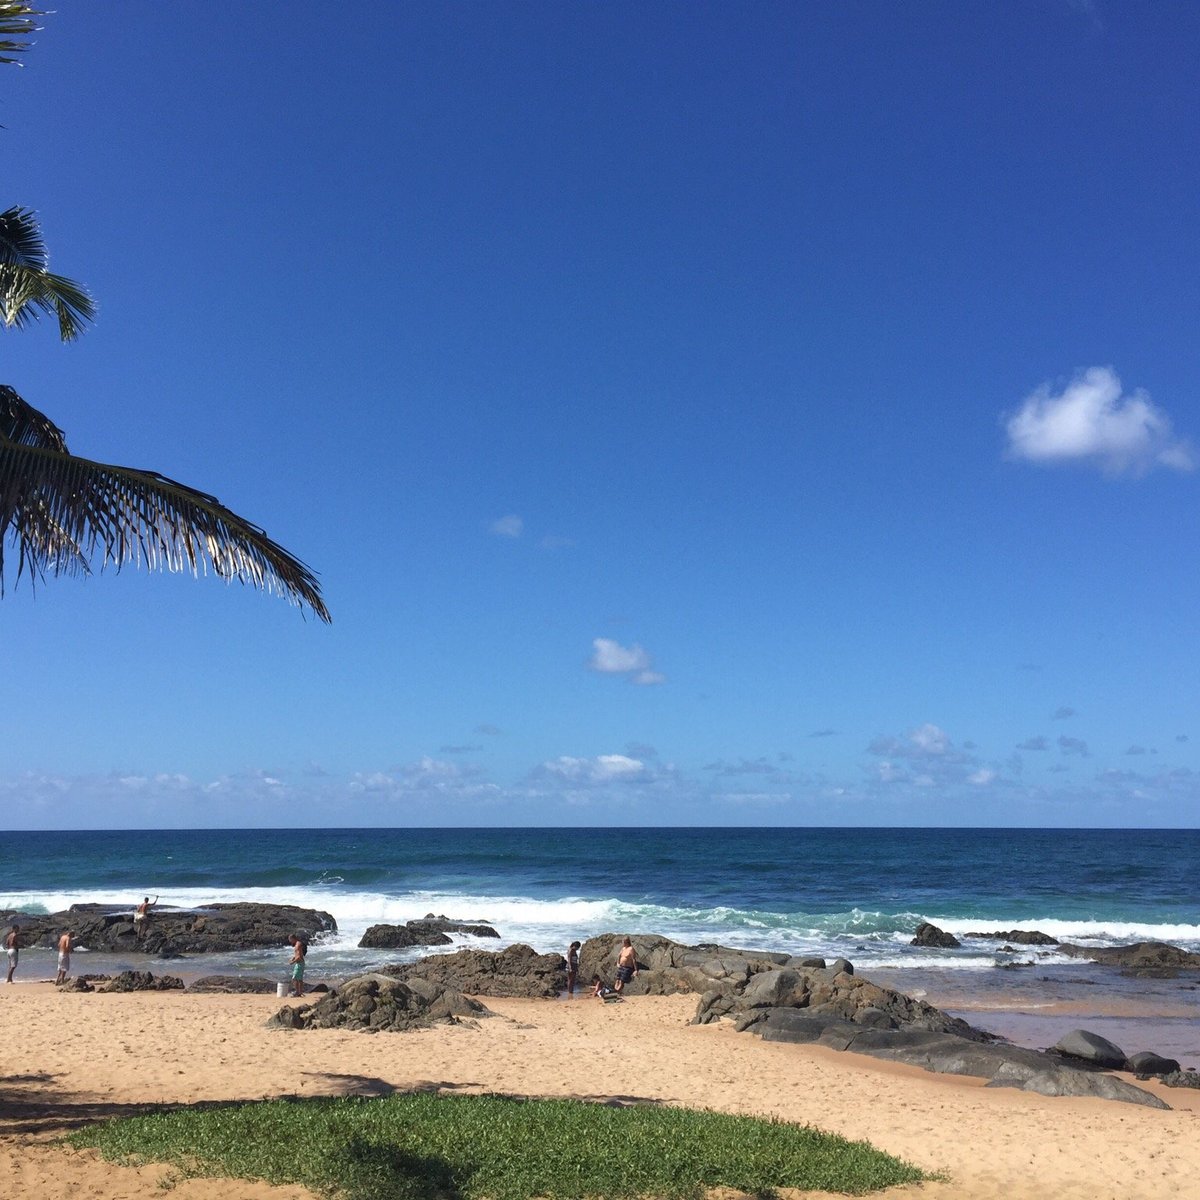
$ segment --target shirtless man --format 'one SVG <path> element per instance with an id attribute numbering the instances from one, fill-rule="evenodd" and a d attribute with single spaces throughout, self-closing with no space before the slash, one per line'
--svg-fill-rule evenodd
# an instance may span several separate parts
<path id="1" fill-rule="evenodd" d="M 613 988 L 615 992 L 620 993 L 628 982 L 638 974 L 638 968 L 636 952 L 632 946 L 630 937 L 626 936 L 623 941 L 617 962 L 616 977 Z"/>
<path id="2" fill-rule="evenodd" d="M 159 898 L 157 894 L 152 903 L 147 895 L 142 902 L 135 908 L 133 919 L 137 941 L 143 940 L 148 929 L 151 909 L 157 905 Z"/>
<path id="3" fill-rule="evenodd" d="M 58 940 L 58 970 L 54 984 L 59 985 L 66 981 L 70 967 L 70 955 L 72 948 L 72 930 L 65 930 Z"/>
<path id="4" fill-rule="evenodd" d="M 5 939 L 4 943 L 7 953 L 8 966 L 7 971 L 7 983 L 12 985 L 14 972 L 18 964 L 20 946 L 20 928 L 19 924 L 13 924 Z"/>

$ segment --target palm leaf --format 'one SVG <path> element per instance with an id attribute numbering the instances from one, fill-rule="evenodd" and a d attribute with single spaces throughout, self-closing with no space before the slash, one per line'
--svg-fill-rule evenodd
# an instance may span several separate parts
<path id="1" fill-rule="evenodd" d="M 57 318 L 61 340 L 69 341 L 80 335 L 95 315 L 95 301 L 83 285 L 48 271 L 48 255 L 35 214 L 29 209 L 14 206 L 0 213 L 0 317 L 8 327 L 26 327 L 44 313 Z"/>
<path id="2" fill-rule="evenodd" d="M 19 553 L 17 576 L 88 572 L 88 558 L 99 553 L 102 566 L 120 567 L 129 562 L 155 569 L 208 573 L 279 594 L 327 622 L 331 619 L 312 571 L 251 523 L 224 507 L 213 497 L 152 472 L 97 463 L 56 448 L 0 439 L 0 588 L 4 578 L 4 543 L 14 537 Z"/>
<path id="3" fill-rule="evenodd" d="M 0 0 L 0 63 L 23 65 L 14 55 L 22 53 L 28 49 L 31 43 L 15 39 L 27 39 L 40 28 L 36 23 L 36 18 L 45 14 L 41 10 L 35 9 L 32 5 L 14 0 Z"/>

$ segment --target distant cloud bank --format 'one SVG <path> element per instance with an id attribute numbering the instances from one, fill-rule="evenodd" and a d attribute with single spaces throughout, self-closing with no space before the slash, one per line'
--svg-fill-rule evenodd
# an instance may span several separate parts
<path id="1" fill-rule="evenodd" d="M 1192 471 L 1196 462 L 1191 444 L 1175 436 L 1171 421 L 1142 388 L 1123 395 L 1121 381 L 1111 367 L 1090 367 L 1076 376 L 1062 391 L 1056 394 L 1047 383 L 1025 398 L 1017 412 L 1006 419 L 1007 453 L 1011 458 L 1044 464 L 1077 461 L 1092 463 L 1109 475 L 1141 474 L 1160 465 L 1178 471 Z"/>

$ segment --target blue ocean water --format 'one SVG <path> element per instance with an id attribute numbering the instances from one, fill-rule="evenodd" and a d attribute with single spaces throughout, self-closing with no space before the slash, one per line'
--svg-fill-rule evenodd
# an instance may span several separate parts
<path id="1" fill-rule="evenodd" d="M 954 932 L 1036 927 L 1061 939 L 1101 945 L 1156 938 L 1200 951 L 1200 897 L 1195 881 L 1200 831 L 1058 830 L 709 828 L 701 829 L 406 829 L 52 832 L 8 833 L 0 843 L 0 908 L 53 912 L 81 901 L 128 907 L 147 892 L 166 904 L 195 907 L 218 901 L 257 899 L 321 908 L 335 916 L 340 932 L 312 947 L 313 966 L 348 972 L 382 956 L 356 948 L 366 926 L 436 913 L 495 924 L 505 944 L 522 941 L 544 952 L 599 932 L 660 933 L 688 943 L 709 942 L 803 954 L 847 955 L 861 967 L 972 969 L 994 966 L 998 943 L 971 942 L 960 951 L 923 951 L 907 944 L 923 919 Z M 253 970 L 263 956 L 248 954 L 221 965 Z"/>

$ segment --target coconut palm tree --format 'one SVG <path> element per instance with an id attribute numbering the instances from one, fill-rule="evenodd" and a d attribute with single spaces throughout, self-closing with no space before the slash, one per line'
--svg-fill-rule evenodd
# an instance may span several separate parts
<path id="1" fill-rule="evenodd" d="M 5 544 L 16 543 L 16 578 L 27 572 L 33 582 L 48 574 L 89 573 L 91 560 L 119 568 L 127 562 L 175 571 L 208 572 L 280 594 L 326 621 L 331 620 L 312 571 L 258 528 L 222 505 L 213 497 L 153 472 L 99 463 L 70 454 L 62 431 L 8 385 L 0 385 L 0 595 L 5 583 Z M 78 337 L 94 317 L 95 303 L 85 287 L 48 270 L 48 254 L 35 216 L 28 208 L 12 207 L 0 214 L 0 317 L 7 328 L 23 328 L 43 315 L 54 318 L 63 342 Z M 0 63 L 20 63 L 13 56 L 25 50 L 39 12 L 27 4 L 0 0 Z"/>
<path id="2" fill-rule="evenodd" d="M 279 593 L 328 622 L 330 618 L 312 571 L 258 528 L 208 495 L 150 471 L 103 464 L 71 454 L 59 427 L 7 385 L 0 385 L 0 595 L 5 577 L 5 544 L 14 540 L 18 553 L 16 576 L 90 572 L 89 561 L 98 555 L 101 566 L 130 563 L 171 570 L 212 571 L 219 576 Z M 46 252 L 36 220 L 27 209 L 12 208 L 0 215 L 0 314 L 6 326 L 19 328 L 43 314 L 55 318 L 63 341 L 77 337 L 94 315 L 94 302 L 85 288 L 48 270 Z"/>

